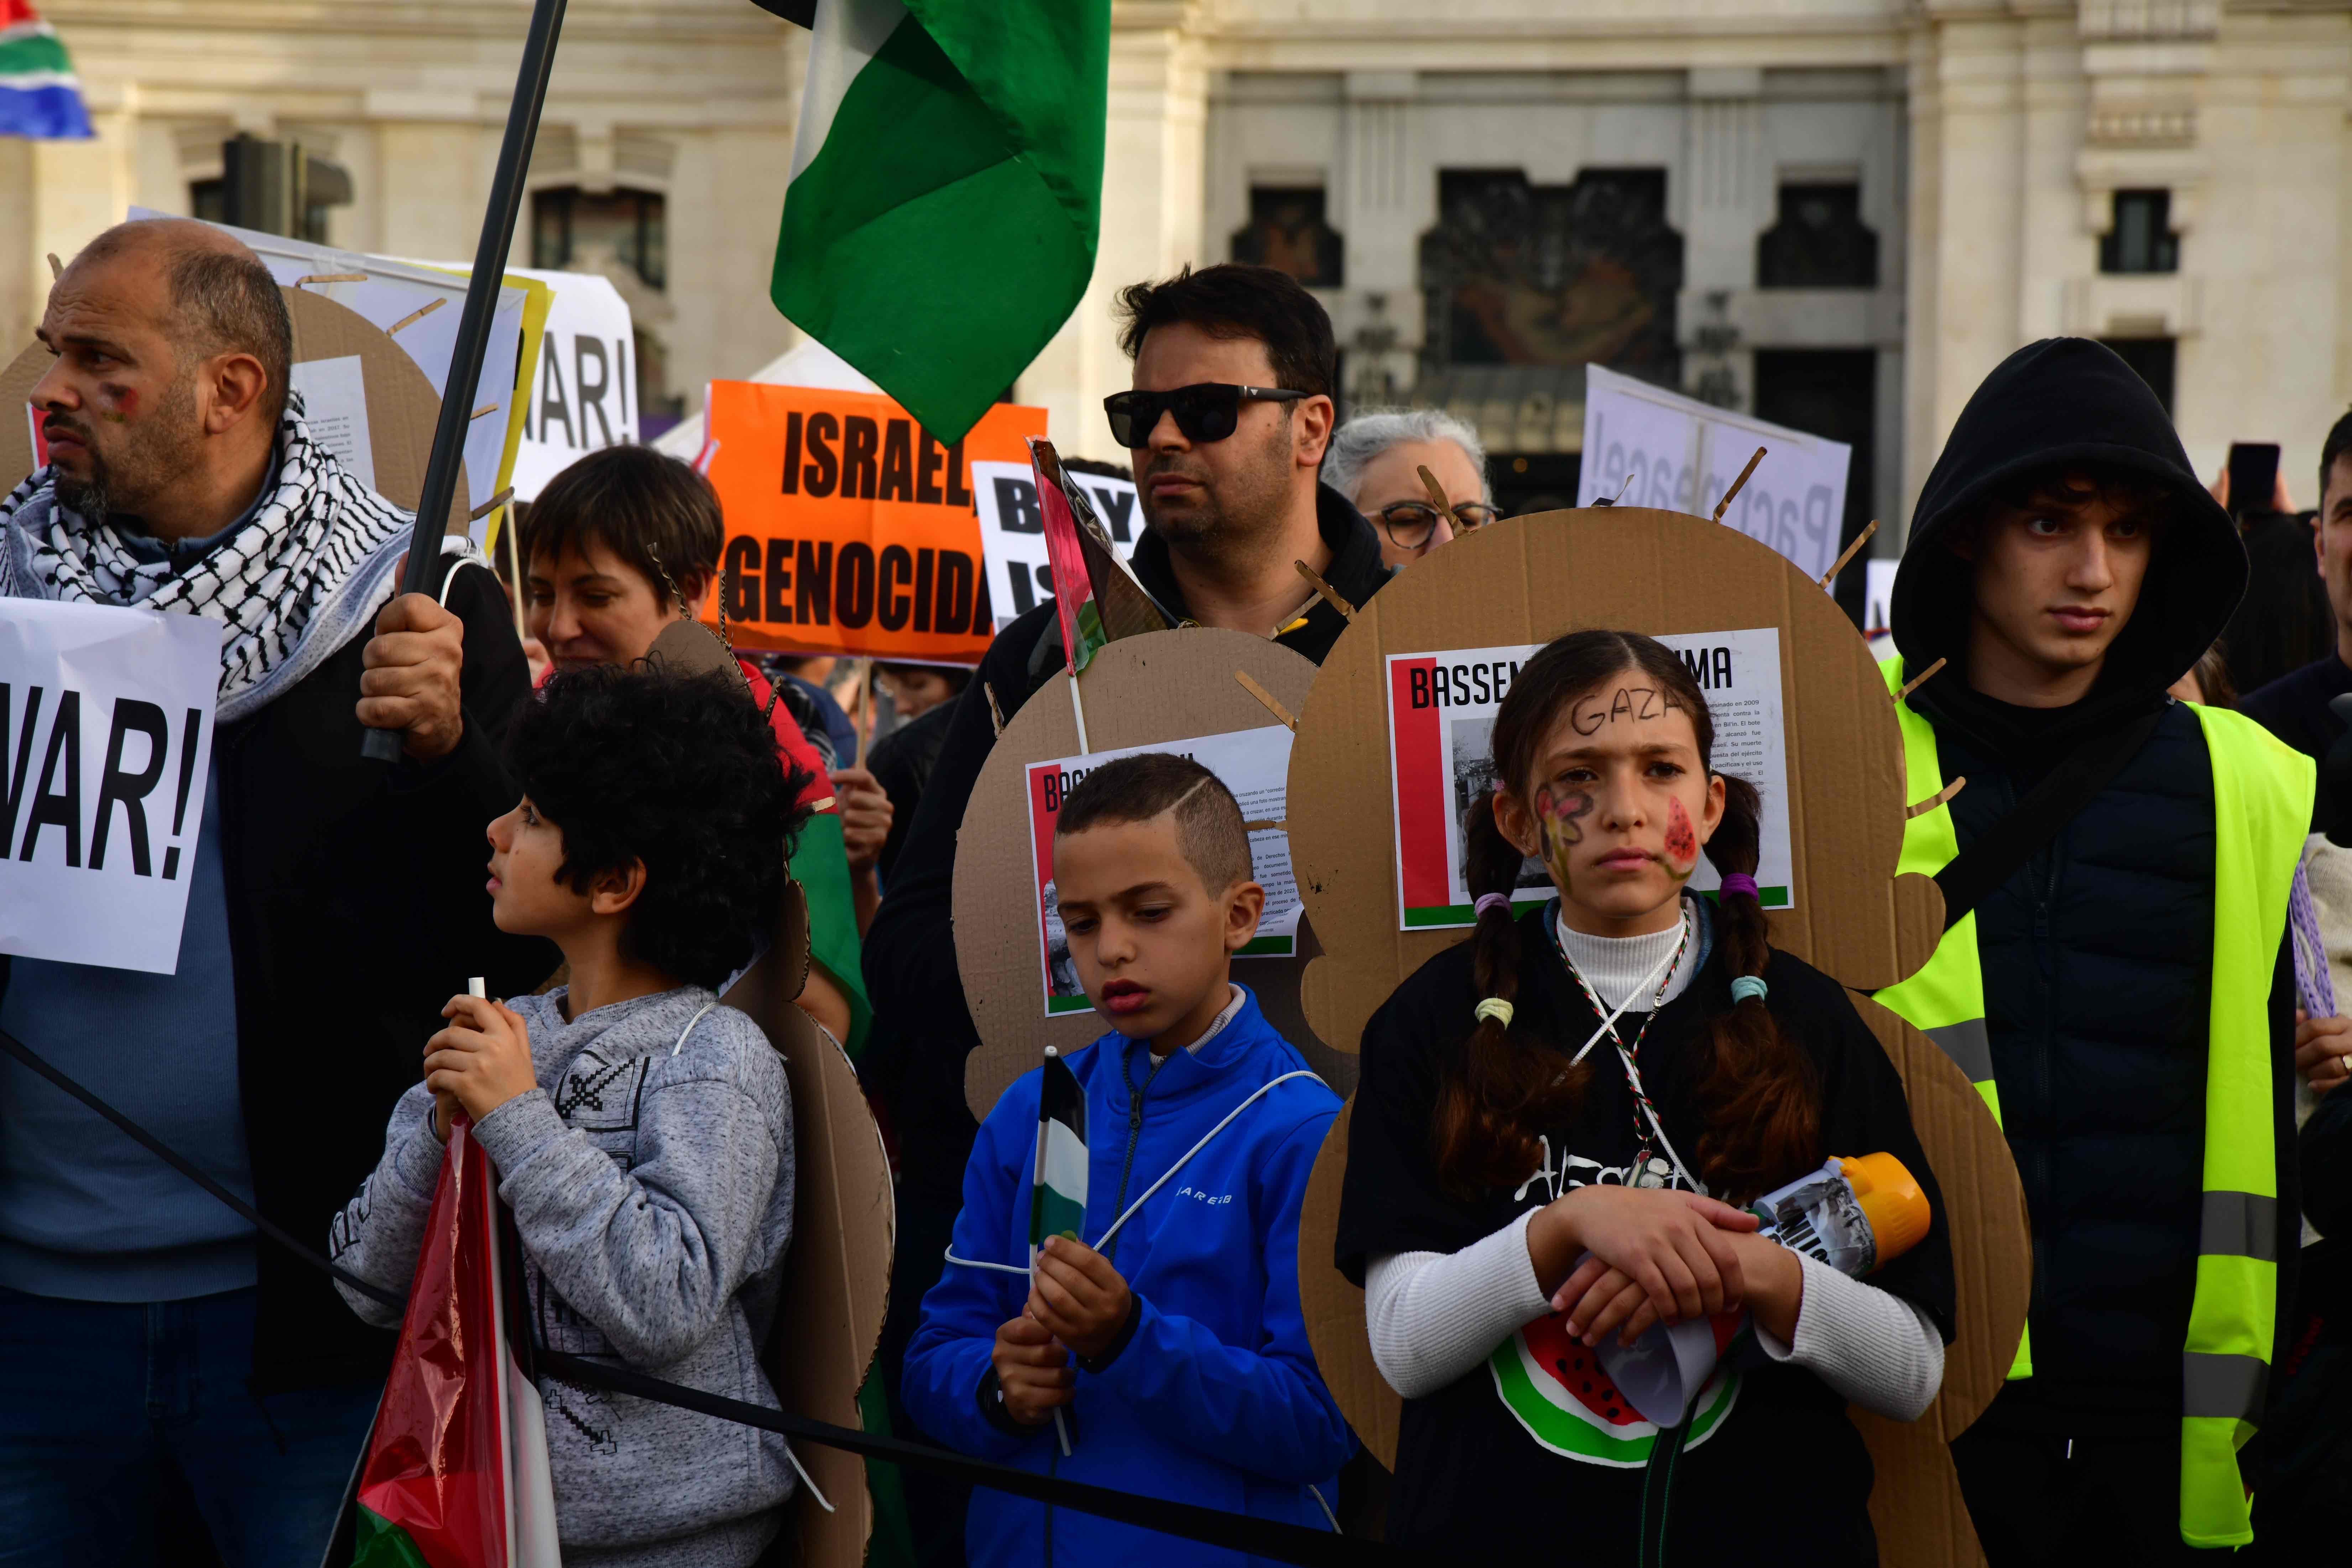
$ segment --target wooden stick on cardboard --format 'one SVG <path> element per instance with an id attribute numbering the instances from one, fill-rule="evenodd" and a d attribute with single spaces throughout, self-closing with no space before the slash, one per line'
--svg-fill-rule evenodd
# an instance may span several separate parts
<path id="1" fill-rule="evenodd" d="M 1967 783 L 1965 774 L 1956 777 L 1942 789 L 1927 799 L 1906 807 L 1906 820 L 1911 820 L 1943 806 L 1958 795 Z"/>
<path id="2" fill-rule="evenodd" d="M 297 288 L 313 284 L 362 283 L 369 281 L 365 273 L 344 272 L 341 273 L 310 274 L 298 279 L 293 286 Z"/>
<path id="3" fill-rule="evenodd" d="M 491 403 L 477 408 L 469 415 L 469 420 L 478 419 L 499 409 L 501 405 L 497 403 Z"/>
<path id="4" fill-rule="evenodd" d="M 1004 726 L 1004 721 L 998 700 L 991 683 L 982 681 L 982 689 L 991 715 L 994 735 L 1001 738 Z"/>
<path id="5" fill-rule="evenodd" d="M 1236 669 L 1234 673 L 1235 679 L 1272 713 L 1275 718 L 1295 732 L 1297 727 L 1297 721 L 1286 706 L 1246 671 Z"/>
<path id="6" fill-rule="evenodd" d="M 1315 589 L 1318 594 L 1351 624 L 1354 619 L 1357 609 L 1301 559 L 1294 562 L 1297 571 Z"/>
<path id="7" fill-rule="evenodd" d="M 1767 451 L 1766 447 L 1759 446 L 1746 466 L 1718 502 L 1713 515 L 1713 521 L 1720 524 L 1730 503 L 1744 486 Z"/>
<path id="8" fill-rule="evenodd" d="M 440 308 L 446 302 L 445 298 L 436 298 L 384 330 L 387 335 L 394 335 Z"/>
<path id="9" fill-rule="evenodd" d="M 1601 508 L 1613 507 L 1619 503 L 1626 490 L 1630 489 L 1637 477 L 1637 472 L 1630 472 L 1615 496 L 1596 498 L 1593 506 Z"/>
<path id="10" fill-rule="evenodd" d="M 47 254 L 47 260 L 52 273 L 53 280 L 62 275 L 62 265 L 57 254 L 52 252 Z"/>
<path id="11" fill-rule="evenodd" d="M 1419 465 L 1416 472 L 1423 484 L 1432 502 L 1443 513 L 1451 514 L 1452 505 L 1442 486 L 1430 468 L 1425 465 Z"/>
<path id="12" fill-rule="evenodd" d="M 467 519 L 469 522 L 478 521 L 512 500 L 514 493 L 512 487 L 502 489 L 470 512 Z"/>
<path id="13" fill-rule="evenodd" d="M 1904 701 L 1918 688 L 1944 668 L 1948 661 L 1947 658 L 1940 657 L 1903 685 L 1895 694 L 1895 701 L 1900 702 Z"/>
<path id="14" fill-rule="evenodd" d="M 1821 579 L 1821 585 L 1825 590 L 1829 590 L 1838 576 L 1878 530 L 1878 521 L 1873 519 L 1847 546 Z"/>

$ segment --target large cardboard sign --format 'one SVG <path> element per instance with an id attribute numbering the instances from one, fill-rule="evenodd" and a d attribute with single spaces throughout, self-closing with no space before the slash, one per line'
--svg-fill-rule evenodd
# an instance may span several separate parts
<path id="1" fill-rule="evenodd" d="M 309 287 L 280 289 L 293 325 L 293 383 L 305 390 L 308 422 L 315 437 L 353 467 L 378 494 L 396 507 L 412 510 L 418 503 L 440 402 L 433 384 L 398 342 L 355 312 Z M 37 341 L 0 371 L 0 486 L 7 489 L 46 461 L 28 400 L 52 358 Z M 470 468 L 462 468 L 446 520 L 451 533 L 468 532 Z"/>
<path id="2" fill-rule="evenodd" d="M 971 485 L 987 565 L 989 594 L 996 630 L 1054 595 L 1055 588 L 1032 465 L 981 461 L 971 464 Z M 1071 479 L 1087 490 L 1120 561 L 1129 560 L 1145 524 L 1133 480 L 1067 470 Z"/>
<path id="3" fill-rule="evenodd" d="M 1049 1016 L 1040 1004 L 1040 938 L 1037 924 L 1017 913 L 1037 904 L 1036 858 L 1027 796 L 1032 766 L 1079 755 L 1066 668 L 1034 693 L 1005 725 L 975 784 L 959 837 L 952 901 L 956 951 L 964 994 L 982 1042 L 966 1060 L 965 1097 L 976 1118 L 983 1120 L 1006 1088 L 1037 1063 L 1049 1044 L 1066 1057 L 1108 1033 L 1109 1024 L 1087 1007 Z M 1120 638 L 1098 650 L 1079 681 L 1093 755 L 1198 748 L 1202 739 L 1261 730 L 1277 716 L 1234 677 L 1244 673 L 1292 714 L 1306 699 L 1315 668 L 1300 656 L 1265 638 L 1227 630 L 1191 627 Z M 1353 1058 L 1326 1048 L 1307 1025 L 1297 995 L 1301 967 L 1320 951 L 1315 932 L 1301 921 L 1295 956 L 1253 958 L 1234 966 L 1234 979 L 1254 990 L 1267 1018 L 1341 1094 L 1353 1086 Z"/>
<path id="4" fill-rule="evenodd" d="M 1587 366 L 1586 417 L 1578 500 L 1580 508 L 1614 499 L 1615 504 L 1710 514 L 1760 445 L 1768 453 L 1724 515 L 1725 523 L 1776 550 L 1817 581 L 1825 574 L 1838 554 L 1851 454 L 1849 446 L 1709 405 L 1597 366 Z"/>
<path id="5" fill-rule="evenodd" d="M 1611 626 L 1666 637 L 1771 628 L 1777 635 L 1791 874 L 1801 899 L 1769 912 L 1773 942 L 1863 992 L 1895 984 L 1926 962 L 1943 931 L 1941 896 L 1930 878 L 1897 875 L 1906 808 L 1901 739 L 1893 705 L 1863 639 L 1813 576 L 1765 545 L 1703 518 L 1626 506 L 1522 517 L 1457 541 L 1392 582 L 1360 612 L 1319 669 L 1298 722 L 1290 777 L 1290 840 L 1308 922 L 1327 952 L 1307 967 L 1301 999 L 1322 1040 L 1353 1050 L 1370 1015 L 1420 963 L 1463 937 L 1456 929 L 1398 929 L 1398 812 L 1388 752 L 1393 657 L 1477 644 L 1522 648 L 1575 628 Z M 1857 1416 L 1876 1468 L 1872 1515 L 1888 1563 L 1957 1568 L 1980 1563 L 1947 1447 L 1998 1389 L 2021 1334 L 2032 1269 L 2021 1190 L 1997 1123 L 1960 1071 L 1918 1032 L 1857 994 L 1854 1002 L 1905 1079 L 1914 1123 L 1945 1194 L 1958 1284 L 1959 1342 L 1950 1348 L 1944 1391 L 1926 1419 L 1906 1426 Z M 1311 1340 L 1335 1398 L 1374 1453 L 1393 1452 L 1397 1401 L 1370 1363 L 1360 1296 L 1332 1266 L 1339 1193 L 1346 1153 L 1343 1119 L 1317 1166 L 1301 1225 L 1300 1279 Z"/>
<path id="6" fill-rule="evenodd" d="M 1060 758 L 1030 764 L 1025 780 L 1046 1016 L 1090 1011 L 1060 918 L 1053 867 L 1054 835 L 1062 802 L 1090 771 L 1118 758 L 1161 751 L 1189 757 L 1212 772 L 1234 793 L 1249 832 L 1254 878 L 1267 894 L 1257 933 L 1235 956 L 1243 958 L 1293 957 L 1301 908 L 1290 861 L 1286 831 L 1282 828 L 1292 732 L 1278 722 L 1251 730 Z"/>
<path id="7" fill-rule="evenodd" d="M 807 909 L 797 884 L 793 884 L 764 951 L 721 997 L 756 1020 L 783 1059 L 792 1100 L 796 1184 L 794 1226 L 773 1332 L 761 1360 L 786 1411 L 847 1427 L 862 1426 L 856 1401 L 879 1342 L 895 1243 L 895 1205 L 887 1152 L 852 1064 L 840 1046 L 795 1005 L 809 969 Z M 862 1458 L 837 1449 L 799 1443 L 796 1456 L 835 1509 L 828 1512 L 804 1492 L 793 1500 L 792 1561 L 807 1568 L 861 1568 L 875 1518 Z M 683 622 L 663 632 L 648 657 L 677 670 L 721 672 L 751 700 L 735 659 L 705 627 Z"/>
<path id="8" fill-rule="evenodd" d="M 1491 735 L 1496 715 L 1521 666 L 1541 644 L 1389 655 L 1391 763 L 1395 804 L 1400 930 L 1471 926 L 1475 917 L 1464 870 L 1468 815 L 1492 786 Z M 1757 881 L 1765 908 L 1789 908 L 1795 900 L 1790 840 L 1778 629 L 1767 626 L 1664 636 L 1659 639 L 1679 655 L 1706 696 L 1715 727 L 1713 765 L 1758 787 L 1765 808 Z M 1525 861 L 1513 892 L 1514 902 L 1544 902 L 1553 888 L 1540 860 Z M 1720 876 L 1704 858 L 1690 883 L 1698 891 L 1716 890 Z M 1577 717 L 1595 727 L 1611 716 L 1603 711 Z"/>
<path id="9" fill-rule="evenodd" d="M 0 953 L 163 973 L 174 973 L 205 804 L 224 626 L 207 618 L 118 607 L 16 599 L 0 617 Z"/>
<path id="10" fill-rule="evenodd" d="M 970 473 L 973 461 L 1026 462 L 1025 438 L 1045 432 L 1044 410 L 998 404 L 962 441 L 943 444 L 887 397 L 848 392 L 714 381 L 707 407 L 712 452 L 708 473 L 725 508 L 724 595 L 715 596 L 736 646 L 808 654 L 845 654 L 940 663 L 977 664 L 994 634 Z"/>

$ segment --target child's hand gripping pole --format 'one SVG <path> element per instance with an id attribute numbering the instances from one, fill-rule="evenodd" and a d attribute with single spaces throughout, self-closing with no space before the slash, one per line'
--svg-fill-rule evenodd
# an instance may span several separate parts
<path id="1" fill-rule="evenodd" d="M 1838 1157 L 1748 1205 L 1762 1223 L 1758 1234 L 1854 1278 L 1864 1277 L 1916 1245 L 1929 1229 L 1933 1210 L 1920 1186 L 1896 1156 L 1883 1152 L 1857 1157 Z M 1596 1349 L 1596 1357 L 1620 1394 L 1645 1418 L 1663 1427 L 1678 1426 L 1744 1320 L 1744 1314 L 1657 1325 L 1627 1348 L 1607 1336 Z"/>

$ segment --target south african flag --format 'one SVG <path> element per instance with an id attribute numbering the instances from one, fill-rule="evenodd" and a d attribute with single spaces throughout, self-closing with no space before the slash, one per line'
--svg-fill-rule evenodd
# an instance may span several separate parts
<path id="1" fill-rule="evenodd" d="M 27 0 L 0 0 L 0 135 L 41 140 L 89 138 L 92 133 L 70 58 L 51 26 L 39 17 Z"/>

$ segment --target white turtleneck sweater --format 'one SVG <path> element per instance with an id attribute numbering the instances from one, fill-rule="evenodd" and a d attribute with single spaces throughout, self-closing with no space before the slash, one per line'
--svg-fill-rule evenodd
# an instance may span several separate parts
<path id="1" fill-rule="evenodd" d="M 1433 1394 L 1486 1362 L 1496 1343 L 1552 1310 L 1526 1244 L 1531 1208 L 1495 1233 L 1451 1255 L 1425 1250 L 1371 1258 L 1366 1275 L 1366 1318 L 1375 1360 L 1386 1380 L 1407 1399 Z M 1800 1254 L 1804 1289 L 1793 1341 L 1782 1342 L 1758 1326 L 1757 1341 L 1772 1360 L 1805 1366 L 1846 1399 L 1896 1420 L 1916 1420 L 1940 1388 L 1946 1347 L 1925 1310 Z M 1557 924 L 1561 948 L 1607 1009 L 1633 998 L 1628 1012 L 1647 1013 L 1660 984 L 1659 972 L 1682 939 L 1686 922 L 1656 933 L 1620 938 L 1591 936 Z M 1664 981 L 1664 1003 L 1686 991 L 1699 965 L 1696 931 Z"/>

